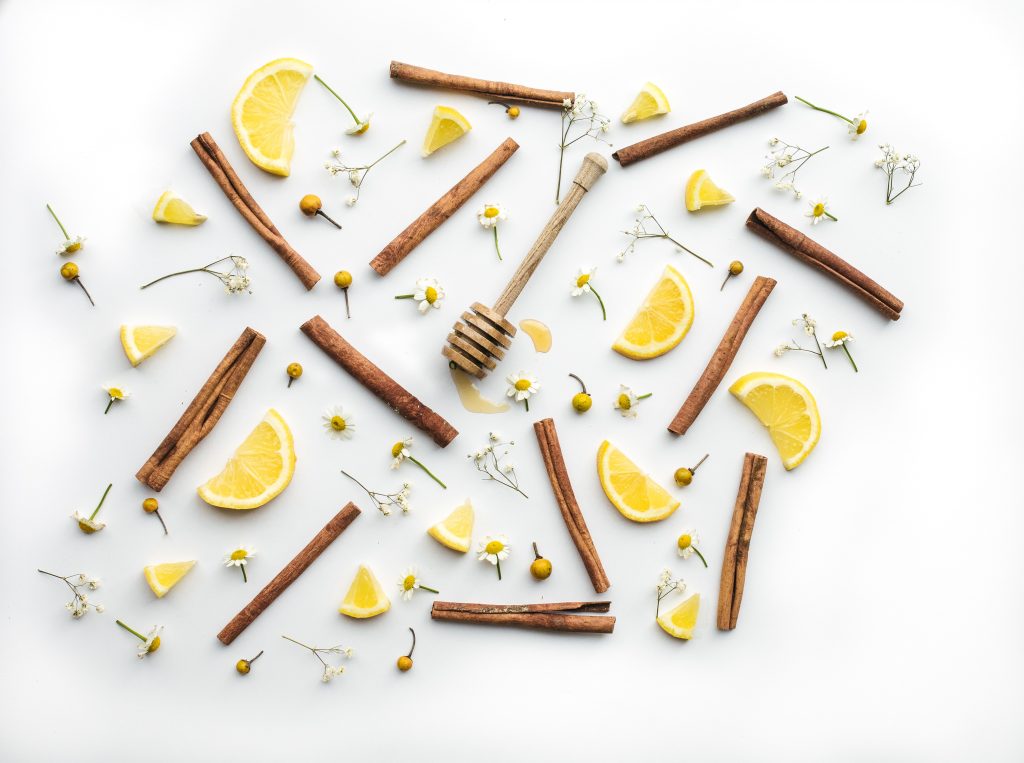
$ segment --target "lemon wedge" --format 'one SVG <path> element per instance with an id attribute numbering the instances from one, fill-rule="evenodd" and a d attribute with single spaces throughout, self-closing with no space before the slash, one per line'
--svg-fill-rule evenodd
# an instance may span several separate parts
<path id="1" fill-rule="evenodd" d="M 811 453 L 820 438 L 821 422 L 815 399 L 809 390 L 797 380 L 777 373 L 757 372 L 741 376 L 728 390 L 753 412 L 760 422 L 766 426 L 786 469 L 794 469 Z"/>
<path id="2" fill-rule="evenodd" d="M 453 510 L 445 519 L 429 528 L 426 533 L 443 545 L 455 551 L 465 553 L 469 551 L 471 543 L 471 537 L 475 519 L 474 511 L 468 497 L 464 503 Z"/>
<path id="3" fill-rule="evenodd" d="M 438 105 L 433 112 L 432 119 L 424 140 L 422 154 L 425 157 L 466 134 L 472 127 L 466 118 L 453 108 Z"/>
<path id="4" fill-rule="evenodd" d="M 685 205 L 687 210 L 691 212 L 697 211 L 704 207 L 724 205 L 735 201 L 733 196 L 716 185 L 705 170 L 701 169 L 694 172 L 687 181 L 685 192 Z"/>
<path id="5" fill-rule="evenodd" d="M 360 565 L 353 581 L 339 609 L 339 613 L 353 618 L 364 619 L 376 616 L 385 612 L 390 608 L 390 602 L 372 571 L 364 565 Z"/>
<path id="6" fill-rule="evenodd" d="M 264 418 L 239 446 L 221 472 L 198 488 L 198 494 L 208 504 L 223 508 L 240 510 L 257 508 L 264 505 L 282 492 L 290 483 L 294 474 L 296 458 L 292 434 L 286 422 L 276 410 L 270 409 Z"/>
<path id="7" fill-rule="evenodd" d="M 667 266 L 661 276 L 622 333 L 612 345 L 612 349 L 625 356 L 637 360 L 650 359 L 665 354 L 679 344 L 688 332 L 694 320 L 694 305 L 691 290 L 682 275 L 671 266 Z"/>
<path id="8" fill-rule="evenodd" d="M 207 216 L 196 213 L 190 204 L 171 190 L 167 190 L 159 197 L 152 214 L 153 221 L 188 226 L 197 226 L 207 220 Z"/>
<path id="9" fill-rule="evenodd" d="M 134 368 L 153 354 L 176 335 L 177 331 L 176 327 L 170 326 L 141 325 L 125 324 L 120 327 L 120 338 L 125 353 Z"/>
<path id="10" fill-rule="evenodd" d="M 680 505 L 668 492 L 649 477 L 619 449 L 606 440 L 600 446 L 597 455 L 597 468 L 601 486 L 609 500 L 625 518 L 638 522 L 652 522 L 664 519 L 672 514 Z"/>
<path id="11" fill-rule="evenodd" d="M 161 598 L 189 572 L 197 564 L 194 560 L 145 566 L 144 575 L 147 582 L 157 598 Z"/>
<path id="12" fill-rule="evenodd" d="M 669 611 L 657 617 L 657 624 L 667 633 L 676 638 L 687 640 L 691 638 L 697 623 L 700 601 L 700 594 L 694 594 Z"/>
<path id="13" fill-rule="evenodd" d="M 650 82 L 646 82 L 629 107 L 620 118 L 624 124 L 647 119 L 654 116 L 669 113 L 671 108 L 667 98 L 660 88 Z"/>
<path id="14" fill-rule="evenodd" d="M 231 110 L 232 124 L 241 146 L 252 162 L 262 169 L 277 175 L 288 176 L 294 148 L 293 123 L 291 119 L 299 98 L 313 70 L 311 64 L 292 58 L 282 58 L 270 62 L 251 73 L 235 97 Z"/>

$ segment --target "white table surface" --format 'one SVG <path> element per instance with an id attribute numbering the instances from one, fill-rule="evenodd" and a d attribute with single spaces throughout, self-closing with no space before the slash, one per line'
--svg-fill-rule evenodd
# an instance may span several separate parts
<path id="1" fill-rule="evenodd" d="M 5 340 L 3 488 L 0 756 L 6 760 L 556 760 L 1019 760 L 1024 755 L 1020 465 L 1020 243 L 1012 233 L 1020 207 L 1021 7 L 1010 3 L 524 3 L 370 4 L 8 2 L 0 5 L 4 241 L 0 285 Z M 528 412 L 476 416 L 460 408 L 439 351 L 453 320 L 472 300 L 492 301 L 552 210 L 558 114 L 527 108 L 517 122 L 472 96 L 400 86 L 387 78 L 391 58 L 443 70 L 589 93 L 616 119 L 646 79 L 659 83 L 674 107 L 666 118 L 612 129 L 617 147 L 783 90 L 852 114 L 870 107 L 868 135 L 851 143 L 841 122 L 795 103 L 627 169 L 614 165 L 578 209 L 509 317 L 543 319 L 554 330 L 553 352 L 539 356 L 522 336 L 483 391 L 499 397 L 505 372 L 535 371 L 544 386 Z M 359 562 L 370 564 L 388 590 L 409 563 L 447 599 L 508 602 L 596 598 L 551 496 L 530 424 L 554 416 L 575 490 L 613 584 L 614 636 L 582 637 L 431 623 L 427 594 L 364 623 L 338 616 L 337 607 Z M 816 395 L 825 423 L 819 447 L 800 469 L 786 474 L 763 429 L 722 387 L 684 438 L 665 431 L 756 273 L 779 279 L 725 380 L 763 369 L 799 376 Z M 759 205 L 808 232 L 803 204 L 775 191 L 757 172 L 770 137 L 830 148 L 801 173 L 806 195 L 827 194 L 841 222 L 816 226 L 812 235 L 905 299 L 904 317 L 896 324 L 743 229 L 749 209 Z M 312 81 L 295 113 L 297 147 L 290 179 L 271 177 L 247 162 L 231 132 L 228 106 L 248 72 L 280 55 L 306 59 L 358 109 L 376 114 L 367 136 L 344 137 L 347 114 Z M 138 508 L 147 491 L 133 476 L 245 324 L 266 334 L 267 345 L 217 429 L 189 456 L 159 497 L 170 536 Z M 208 507 L 194 493 L 272 405 L 294 429 L 299 464 L 291 487 L 267 507 L 242 515 Z M 459 439 L 441 451 L 354 382 L 301 335 L 297 326 L 317 312 L 460 429 Z M 620 445 L 659 479 L 711 452 L 676 515 L 651 527 L 624 521 L 602 495 L 592 462 L 604 437 Z M 694 290 L 698 316 L 686 341 L 663 359 L 636 364 L 608 347 L 666 264 L 679 268 Z M 713 627 L 721 557 L 744 450 L 770 456 L 738 629 L 722 634 Z M 523 147 L 479 194 L 383 280 L 364 263 L 508 134 Z M 208 129 L 287 239 L 326 277 L 310 294 L 241 219 L 195 158 L 187 143 Z M 215 640 L 220 627 L 349 499 L 365 513 L 230 649 Z M 491 567 L 440 548 L 423 531 L 468 495 L 477 507 L 477 533 L 507 532 L 514 548 L 499 584 Z M 664 565 L 684 575 L 703 602 L 698 636 L 688 644 L 669 638 L 654 624 L 654 582 Z M 811 355 L 772 356 L 801 312 L 854 333 L 858 375 L 835 353 L 826 372 Z M 529 500 L 478 479 L 466 457 L 495 428 L 518 441 L 514 455 Z M 250 258 L 254 294 L 230 299 L 210 278 L 188 276 L 139 292 L 141 282 L 233 252 Z M 624 265 L 614 262 L 637 201 L 646 202 L 676 236 L 716 262 L 714 271 L 661 241 L 646 241 Z M 344 207 L 347 184 L 321 167 L 335 145 L 353 159 L 371 159 L 404 137 L 410 143 L 371 172 L 358 207 Z M 922 185 L 886 208 L 876 143 L 919 154 Z M 61 586 L 35 569 L 101 575 L 106 613 L 71 621 Z M 122 322 L 176 324 L 180 334 L 159 354 L 133 370 L 117 342 Z M 57 276 L 59 234 L 43 207 L 48 200 L 87 246 L 78 260 L 97 307 Z M 465 139 L 424 161 L 418 148 L 434 105 L 458 107 L 475 126 Z M 344 467 L 375 487 L 413 480 L 413 514 L 382 519 L 339 470 Z M 701 166 L 738 198 L 730 207 L 690 216 L 681 206 L 684 179 Z M 156 226 L 149 218 L 155 198 L 172 186 L 210 217 L 198 230 Z M 314 659 L 281 637 L 356 648 L 346 676 L 323 686 Z M 156 601 L 141 577 L 146 563 L 195 558 L 200 564 L 168 597 Z M 444 309 L 425 317 L 393 297 L 426 273 L 444 281 Z M 415 453 L 449 482 L 444 492 L 411 468 L 388 472 L 390 443 L 415 433 Z M 594 301 L 569 297 L 569 283 L 579 264 L 593 263 L 610 313 L 603 324 Z M 162 650 L 140 664 L 115 617 L 141 628 L 165 624 Z M 485 199 L 509 206 L 500 264 L 474 210 Z M 318 416 L 333 403 L 357 412 L 356 439 L 328 441 Z M 67 515 L 90 507 L 111 480 L 103 533 L 84 537 Z M 631 422 L 610 409 L 619 382 L 654 393 Z M 257 547 L 247 586 L 219 560 L 237 542 Z M 674 537 L 696 526 L 711 568 L 675 556 Z M 296 201 L 317 192 L 345 229 L 301 218 Z M 554 576 L 538 585 L 527 575 L 532 539 L 554 563 Z M 596 396 L 593 411 L 580 418 L 568 406 L 577 372 Z M 354 273 L 351 322 L 329 276 L 343 267 Z M 134 397 L 102 416 L 106 381 L 129 386 Z M 394 670 L 412 625 L 420 636 L 411 674 Z M 719 293 L 724 265 L 737 257 L 748 270 Z M 266 654 L 243 679 L 232 665 L 264 648 Z M 284 365 L 298 359 L 305 376 L 286 390 Z M 583 143 L 566 159 L 571 172 L 596 144 Z"/>

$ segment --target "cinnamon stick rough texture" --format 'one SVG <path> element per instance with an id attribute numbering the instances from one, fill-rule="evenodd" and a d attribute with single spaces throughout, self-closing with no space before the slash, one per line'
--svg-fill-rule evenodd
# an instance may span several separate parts
<path id="1" fill-rule="evenodd" d="M 161 491 L 180 464 L 196 445 L 210 433 L 232 400 L 234 395 L 265 344 L 266 337 L 248 326 L 219 363 L 176 423 L 151 456 L 135 475 L 138 480 L 156 492 Z"/>
<path id="2" fill-rule="evenodd" d="M 439 601 L 434 601 L 434 607 L 438 609 L 484 614 L 540 613 L 553 612 L 567 613 L 592 612 L 609 612 L 611 601 L 577 602 L 558 602 L 531 604 L 485 604 Z"/>
<path id="3" fill-rule="evenodd" d="M 751 539 L 766 472 L 767 458 L 750 452 L 745 454 L 743 469 L 723 559 L 717 615 L 717 627 L 721 630 L 733 630 L 737 624 L 743 593 Z"/>
<path id="4" fill-rule="evenodd" d="M 579 553 L 596 592 L 601 593 L 607 591 L 611 584 L 605 572 L 594 543 L 575 497 L 563 458 L 553 420 L 548 418 L 535 423 L 534 427 L 538 442 L 555 498 L 571 537 Z"/>
<path id="5" fill-rule="evenodd" d="M 655 155 L 674 147 L 712 132 L 725 128 L 783 105 L 789 101 L 781 91 L 735 110 L 660 134 L 618 150 L 611 155 L 624 167 Z"/>
<path id="6" fill-rule="evenodd" d="M 437 620 L 489 625 L 521 627 L 534 629 L 581 633 L 613 633 L 615 621 L 614 616 L 557 613 L 546 611 L 477 611 L 473 608 L 502 608 L 496 605 L 466 605 L 450 602 L 434 602 L 431 611 L 431 618 Z"/>
<path id="7" fill-rule="evenodd" d="M 346 371 L 393 410 L 430 437 L 438 446 L 445 447 L 458 435 L 458 431 L 447 421 L 409 392 L 358 351 L 318 314 L 300 326 L 303 333 Z"/>
<path id="8" fill-rule="evenodd" d="M 425 211 L 368 263 L 381 276 L 386 275 L 429 235 L 450 217 L 497 172 L 520 146 L 513 138 L 508 138 L 486 158 Z"/>
<path id="9" fill-rule="evenodd" d="M 265 240 L 300 279 L 307 290 L 312 288 L 322 277 L 298 252 L 291 247 L 248 191 L 211 135 L 207 132 L 196 137 L 190 145 L 223 192 L 254 230 Z"/>
<path id="10" fill-rule="evenodd" d="M 683 435 L 696 419 L 722 381 L 737 353 L 748 330 L 777 282 L 772 278 L 757 276 L 731 322 L 714 354 L 684 403 L 668 426 L 669 431 L 678 435 Z"/>
<path id="11" fill-rule="evenodd" d="M 350 502 L 344 506 L 276 576 L 221 630 L 217 637 L 223 644 L 228 645 L 236 638 L 300 576 L 339 535 L 352 523 L 361 512 L 354 503 Z"/>
<path id="12" fill-rule="evenodd" d="M 576 93 L 569 91 L 555 91 L 522 86 L 504 82 L 487 80 L 445 73 L 392 60 L 390 67 L 390 78 L 415 84 L 454 90 L 464 91 L 500 100 L 521 102 L 533 105 L 561 108 L 565 100 L 573 101 Z"/>
<path id="13" fill-rule="evenodd" d="M 761 237 L 809 265 L 831 277 L 891 320 L 899 320 L 904 303 L 869 277 L 838 256 L 792 227 L 759 208 L 755 208 L 748 217 L 746 223 L 747 227 Z"/>

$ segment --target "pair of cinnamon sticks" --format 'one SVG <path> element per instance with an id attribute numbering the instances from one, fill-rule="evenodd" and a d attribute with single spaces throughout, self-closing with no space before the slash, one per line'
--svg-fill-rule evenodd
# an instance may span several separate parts
<path id="1" fill-rule="evenodd" d="M 501 605 L 435 601 L 431 609 L 431 618 L 436 620 L 478 624 L 521 627 L 533 629 L 579 633 L 596 633 L 609 634 L 614 631 L 615 616 L 588 615 L 580 613 L 607 613 L 610 608 L 610 601 L 588 602 L 572 602 Z"/>
<path id="2" fill-rule="evenodd" d="M 744 589 L 750 544 L 766 473 L 767 459 L 763 456 L 748 452 L 745 456 L 740 482 L 723 557 L 717 615 L 717 627 L 721 630 L 731 630 L 736 628 Z"/>

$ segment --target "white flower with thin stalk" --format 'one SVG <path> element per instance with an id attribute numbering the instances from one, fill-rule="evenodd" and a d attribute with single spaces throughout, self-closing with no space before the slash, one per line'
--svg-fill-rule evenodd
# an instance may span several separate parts
<path id="1" fill-rule="evenodd" d="M 80 530 L 86 534 L 92 534 L 101 530 L 106 526 L 104 522 L 95 519 L 112 487 L 112 483 L 109 483 L 104 492 L 98 504 L 88 517 L 76 511 L 75 511 L 71 517 L 77 524 Z"/>
<path id="2" fill-rule="evenodd" d="M 630 243 L 616 257 L 617 262 L 623 262 L 627 256 L 634 253 L 639 241 L 650 238 L 660 238 L 671 242 L 680 250 L 689 253 L 709 266 L 714 267 L 711 262 L 690 249 L 674 238 L 670 234 L 657 219 L 647 205 L 643 203 L 638 203 L 635 208 L 636 214 L 633 229 L 621 231 L 626 235 L 631 237 Z"/>
<path id="3" fill-rule="evenodd" d="M 682 593 L 686 590 L 687 585 L 683 579 L 673 577 L 671 570 L 664 568 L 660 574 L 656 586 L 657 596 L 656 619 L 660 611 L 660 604 L 663 599 L 674 592 Z"/>
<path id="4" fill-rule="evenodd" d="M 392 456 L 391 469 L 398 469 L 403 462 L 407 460 L 416 465 L 442 487 L 446 489 L 446 485 L 421 462 L 412 455 L 409 449 L 412 447 L 413 439 L 411 436 L 403 440 L 400 440 L 394 443 L 390 451 Z"/>
<path id="5" fill-rule="evenodd" d="M 504 442 L 498 433 L 490 432 L 488 436 L 488 444 L 468 455 L 473 462 L 477 470 L 484 475 L 483 479 L 497 482 L 517 492 L 525 498 L 529 498 L 520 488 L 514 464 L 507 461 L 503 463 L 503 459 L 509 455 L 511 447 L 515 445 L 514 441 Z"/>
<path id="6" fill-rule="evenodd" d="M 160 635 L 164 626 L 154 626 L 148 633 L 144 635 L 133 629 L 120 620 L 116 620 L 116 624 L 139 639 L 141 643 L 137 646 L 137 656 L 140 660 L 157 651 L 161 646 L 161 640 Z"/>
<path id="7" fill-rule="evenodd" d="M 507 387 L 506 396 L 514 398 L 515 402 L 523 402 L 527 411 L 529 411 L 529 398 L 540 390 L 540 385 L 535 376 L 528 374 L 520 370 L 518 374 L 511 374 L 506 377 Z"/>
<path id="8" fill-rule="evenodd" d="M 854 340 L 853 334 L 840 330 L 835 332 L 832 336 L 832 340 L 825 343 L 826 347 L 833 349 L 839 348 L 843 349 L 855 371 L 859 372 L 857 365 L 853 358 L 847 345 Z"/>
<path id="9" fill-rule="evenodd" d="M 341 470 L 342 474 L 349 478 L 363 489 L 383 516 L 391 516 L 391 505 L 399 508 L 403 514 L 408 514 L 411 510 L 410 502 L 408 497 L 412 487 L 409 482 L 403 482 L 401 487 L 397 492 L 387 493 L 371 490 L 345 470 Z"/>
<path id="10" fill-rule="evenodd" d="M 64 236 L 64 240 L 55 253 L 62 256 L 68 256 L 76 253 L 83 248 L 86 239 L 80 236 L 71 237 L 52 208 L 48 203 L 46 207 Z"/>
<path id="11" fill-rule="evenodd" d="M 890 144 L 880 144 L 879 149 L 883 152 L 883 157 L 875 161 L 875 166 L 883 170 L 887 177 L 886 204 L 891 204 L 901 195 L 911 188 L 922 185 L 914 182 L 921 161 L 915 155 L 901 154 Z M 902 188 L 897 190 L 900 184 L 896 179 L 898 174 L 903 176 L 906 181 Z"/>
<path id="12" fill-rule="evenodd" d="M 563 99 L 561 134 L 559 146 L 560 155 L 555 203 L 560 203 L 561 188 L 565 150 L 586 137 L 611 145 L 603 136 L 610 128 L 611 119 L 598 112 L 596 102 L 589 99 L 581 92 L 572 99 Z"/>
<path id="13" fill-rule="evenodd" d="M 620 390 L 618 395 L 613 403 L 613 408 L 619 411 L 623 417 L 632 418 L 636 418 L 638 415 L 639 402 L 647 398 L 651 397 L 653 393 L 646 393 L 642 395 L 637 395 L 630 387 L 620 384 Z"/>
<path id="14" fill-rule="evenodd" d="M 677 554 L 684 559 L 688 559 L 695 554 L 699 557 L 704 566 L 708 567 L 707 561 L 697 546 L 701 542 L 695 530 L 688 529 L 683 531 L 677 539 Z"/>
<path id="15" fill-rule="evenodd" d="M 127 389 L 119 385 L 111 384 L 103 386 L 103 390 L 107 393 L 109 400 L 103 414 L 107 414 L 115 402 L 125 400 L 132 394 Z"/>
<path id="16" fill-rule="evenodd" d="M 163 280 L 188 273 L 207 273 L 217 278 L 223 284 L 225 292 L 229 294 L 252 293 L 251 287 L 251 280 L 246 273 L 250 263 L 242 256 L 230 255 L 197 268 L 193 268 L 175 272 L 160 277 L 143 285 L 140 289 L 145 289 Z M 226 271 L 214 270 L 213 267 L 229 261 L 232 267 Z"/>
<path id="17" fill-rule="evenodd" d="M 792 191 L 797 200 L 802 197 L 802 192 L 796 186 L 796 175 L 811 158 L 829 148 L 829 145 L 813 151 L 809 151 L 798 145 L 788 143 L 777 138 L 773 138 L 768 142 L 772 150 L 765 158 L 766 162 L 761 168 L 761 175 L 768 179 L 775 179 L 776 172 L 781 169 L 788 168 L 785 173 L 781 175 L 774 185 L 777 190 Z"/>
<path id="18" fill-rule="evenodd" d="M 477 214 L 478 221 L 483 228 L 492 229 L 495 249 L 499 260 L 503 260 L 499 245 L 498 236 L 498 232 L 499 222 L 507 220 L 508 216 L 508 210 L 499 204 L 484 204 L 478 209 Z"/>
<path id="19" fill-rule="evenodd" d="M 355 427 L 352 414 L 348 412 L 341 406 L 335 406 L 326 410 L 322 417 L 325 431 L 328 436 L 337 439 L 352 439 Z"/>
<path id="20" fill-rule="evenodd" d="M 847 123 L 848 133 L 854 141 L 867 130 L 868 124 L 865 117 L 868 112 L 865 110 L 852 119 L 831 110 L 817 106 L 798 96 L 795 96 L 797 100 L 817 111 L 825 113 L 836 117 Z"/>
<path id="21" fill-rule="evenodd" d="M 576 297 L 585 294 L 593 294 L 598 301 L 602 311 L 602 315 L 603 321 L 607 319 L 605 307 L 603 300 L 600 295 L 594 287 L 592 280 L 596 272 L 596 267 L 584 266 L 577 269 L 577 274 L 572 283 L 571 296 Z"/>
<path id="22" fill-rule="evenodd" d="M 815 225 L 824 218 L 827 218 L 838 222 L 838 218 L 831 213 L 828 208 L 828 198 L 822 197 L 817 200 L 810 202 L 808 211 L 805 214 L 805 216 L 811 218 L 811 224 Z"/>
<path id="23" fill-rule="evenodd" d="M 802 314 L 799 318 L 793 319 L 792 324 L 795 327 L 801 328 L 806 335 L 811 337 L 815 343 L 816 349 L 803 348 L 799 343 L 794 340 L 779 345 L 775 348 L 774 353 L 777 357 L 781 357 L 788 352 L 793 351 L 797 351 L 806 352 L 818 356 L 826 369 L 828 368 L 820 342 L 816 334 L 816 328 L 817 324 L 816 320 L 806 314 Z"/>
<path id="24" fill-rule="evenodd" d="M 486 561 L 497 567 L 498 580 L 502 579 L 500 563 L 509 557 L 510 549 L 508 538 L 504 535 L 487 535 L 483 540 L 478 543 L 478 561 Z"/>
<path id="25" fill-rule="evenodd" d="M 398 581 L 398 585 L 402 599 L 407 601 L 411 599 L 416 590 L 420 590 L 428 591 L 435 594 L 439 594 L 439 591 L 423 584 L 418 576 L 418 573 L 415 567 L 408 567 Z"/>
<path id="26" fill-rule="evenodd" d="M 223 562 L 226 567 L 231 567 L 235 566 L 240 568 L 243 575 L 243 581 L 247 583 L 247 575 L 246 568 L 250 558 L 256 553 L 253 548 L 246 546 L 238 546 L 224 555 Z"/>
<path id="27" fill-rule="evenodd" d="M 394 299 L 412 299 L 418 303 L 417 308 L 421 314 L 425 314 L 432 308 L 439 310 L 445 297 L 445 290 L 437 279 L 430 277 L 421 277 L 416 282 L 414 293 L 396 295 Z"/>
<path id="28" fill-rule="evenodd" d="M 341 151 L 336 149 L 331 152 L 334 162 L 326 162 L 324 166 L 331 176 L 344 175 L 349 181 L 351 186 L 355 189 L 355 193 L 346 197 L 345 202 L 348 206 L 353 206 L 358 202 L 369 171 L 380 162 L 407 142 L 403 140 L 372 162 L 368 164 L 349 165 L 341 160 Z"/>
<path id="29" fill-rule="evenodd" d="M 318 82 L 345 107 L 355 124 L 351 127 L 345 130 L 346 135 L 363 135 L 369 128 L 373 113 L 371 112 L 360 119 L 346 101 L 323 80 L 316 73 L 313 78 Z"/>

